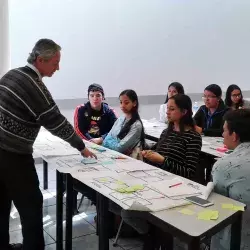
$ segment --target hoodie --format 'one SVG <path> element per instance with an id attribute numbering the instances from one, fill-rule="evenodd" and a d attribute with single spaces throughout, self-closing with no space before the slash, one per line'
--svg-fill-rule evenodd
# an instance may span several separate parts
<path id="1" fill-rule="evenodd" d="M 107 103 L 102 103 L 102 107 L 100 111 L 96 111 L 91 108 L 90 102 L 88 102 L 83 105 L 78 106 L 75 111 L 74 118 L 74 125 L 76 133 L 83 139 L 88 140 L 95 138 L 101 137 L 104 139 L 111 129 L 117 118 L 113 109 L 110 108 Z"/>
<path id="2" fill-rule="evenodd" d="M 194 117 L 197 126 L 201 127 L 205 136 L 217 137 L 221 137 L 223 132 L 223 117 L 224 115 L 228 110 L 223 101 L 221 101 L 218 107 L 214 113 L 210 115 L 209 109 L 204 105 L 202 105 L 196 113 Z"/>

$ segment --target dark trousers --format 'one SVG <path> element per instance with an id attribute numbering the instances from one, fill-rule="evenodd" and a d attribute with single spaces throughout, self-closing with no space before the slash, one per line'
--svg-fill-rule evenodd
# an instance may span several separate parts
<path id="1" fill-rule="evenodd" d="M 21 155 L 0 149 L 0 203 L 0 249 L 5 249 L 9 243 L 9 221 L 11 206 L 11 202 L 13 201 L 19 213 L 22 227 L 23 241 L 23 250 L 44 250 L 43 221 L 43 197 L 39 187 L 39 182 L 32 155 Z"/>

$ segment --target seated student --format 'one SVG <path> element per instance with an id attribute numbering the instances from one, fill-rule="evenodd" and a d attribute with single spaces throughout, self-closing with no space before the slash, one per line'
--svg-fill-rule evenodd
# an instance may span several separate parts
<path id="1" fill-rule="evenodd" d="M 196 169 L 198 162 L 202 144 L 202 140 L 200 135 L 195 129 L 194 121 L 192 117 L 192 103 L 190 98 L 186 95 L 181 94 L 177 94 L 169 98 L 167 105 L 167 116 L 169 123 L 168 128 L 163 131 L 158 142 L 153 146 L 154 151 L 150 150 L 146 150 L 142 152 L 143 157 L 150 163 L 156 164 L 160 167 L 168 171 L 186 178 L 193 179 L 196 173 Z"/>
<path id="2" fill-rule="evenodd" d="M 225 105 L 229 108 L 233 109 L 234 110 L 244 108 L 250 108 L 250 102 L 246 100 L 243 99 L 242 91 L 241 90 L 238 86 L 233 84 L 228 87 L 226 92 Z"/>
<path id="3" fill-rule="evenodd" d="M 243 214 L 243 220 L 241 236 L 241 249 L 243 250 L 250 249 L 250 176 L 250 129 L 249 131 L 250 123 L 250 110 L 244 109 L 241 110 L 229 111 L 225 116 L 224 130 L 223 135 L 224 139 L 224 143 L 228 148 L 234 151 L 230 154 L 220 159 L 214 164 L 212 172 L 213 181 L 215 185 L 215 192 L 231 198 L 247 205 L 247 209 Z M 231 225 L 212 238 L 211 250 L 225 250 L 229 249 L 230 239 L 230 231 Z"/>
<path id="4" fill-rule="evenodd" d="M 131 155 L 136 147 L 139 146 L 144 147 L 145 138 L 143 125 L 138 112 L 139 104 L 137 95 L 135 91 L 130 89 L 122 91 L 119 97 L 120 101 L 120 107 L 124 114 L 117 119 L 112 128 L 106 137 L 103 142 L 103 146 L 108 148 L 122 153 L 127 155 Z M 132 157 L 137 158 L 138 154 L 137 156 L 132 155 Z"/>
<path id="5" fill-rule="evenodd" d="M 88 140 L 97 144 L 102 144 L 103 140 L 106 136 L 112 127 L 117 118 L 113 110 L 107 104 L 103 102 L 104 98 L 104 92 L 102 87 L 98 84 L 94 83 L 88 87 L 88 97 L 89 101 L 83 105 L 78 106 L 75 111 L 74 120 L 74 126 L 77 133 L 81 138 Z"/>
<path id="6" fill-rule="evenodd" d="M 160 116 L 160 117 L 159 121 L 165 123 L 167 122 L 166 112 L 167 110 L 167 103 L 169 98 L 177 94 L 184 94 L 184 89 L 182 85 L 178 82 L 172 82 L 168 87 L 168 91 L 166 99 L 164 103 L 164 104 L 161 105 L 159 110 Z"/>
<path id="7" fill-rule="evenodd" d="M 167 105 L 167 116 L 169 123 L 168 128 L 162 132 L 159 142 L 152 148 L 156 151 L 146 150 L 142 151 L 142 155 L 148 162 L 158 166 L 168 171 L 186 178 L 193 179 L 195 175 L 202 143 L 201 135 L 195 131 L 194 121 L 192 117 L 192 104 L 191 99 L 186 95 L 178 94 L 169 98 Z M 169 235 L 162 233 L 162 231 L 151 226 L 144 217 L 145 214 L 142 212 L 125 210 L 113 205 L 112 205 L 111 210 L 117 214 L 120 214 L 125 222 L 139 232 L 144 239 L 144 244 L 143 249 L 148 250 L 158 249 L 160 244 L 167 245 L 171 238 Z"/>
<path id="8" fill-rule="evenodd" d="M 219 86 L 215 84 L 211 84 L 205 88 L 204 93 L 203 100 L 204 98 L 205 105 L 202 105 L 196 113 L 194 117 L 194 119 L 196 123 L 196 129 L 199 133 L 203 133 L 206 136 L 222 136 L 223 118 L 224 115 L 228 109 L 221 98 L 222 94 L 222 90 Z"/>

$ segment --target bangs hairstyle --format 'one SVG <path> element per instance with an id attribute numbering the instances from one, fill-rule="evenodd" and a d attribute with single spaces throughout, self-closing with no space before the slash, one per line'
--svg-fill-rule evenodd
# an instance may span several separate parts
<path id="1" fill-rule="evenodd" d="M 231 95 L 234 90 L 239 90 L 241 95 L 241 97 L 239 101 L 236 105 L 236 109 L 238 109 L 238 108 L 243 106 L 244 103 L 243 98 L 242 92 L 239 86 L 234 84 L 230 85 L 229 85 L 226 92 L 225 102 L 226 106 L 231 107 L 232 107 L 233 103 L 231 99 Z"/>
<path id="2" fill-rule="evenodd" d="M 195 130 L 195 123 L 192 116 L 193 116 L 192 107 L 192 102 L 189 96 L 188 96 L 184 94 L 177 94 L 177 95 L 170 97 L 169 100 L 174 100 L 175 103 L 178 108 L 182 111 L 186 111 L 186 112 L 180 120 L 179 124 L 180 128 L 180 133 L 184 133 L 185 131 L 185 127 L 187 126 L 191 127 L 192 130 Z M 172 122 L 169 122 L 169 132 L 173 131 L 174 125 Z"/>
<path id="3" fill-rule="evenodd" d="M 182 84 L 178 82 L 173 82 L 168 86 L 168 90 L 170 87 L 174 87 L 177 91 L 178 94 L 184 94 L 184 88 Z M 166 99 L 164 103 L 166 104 L 168 102 L 169 98 L 168 99 L 168 95 L 167 93 Z"/>

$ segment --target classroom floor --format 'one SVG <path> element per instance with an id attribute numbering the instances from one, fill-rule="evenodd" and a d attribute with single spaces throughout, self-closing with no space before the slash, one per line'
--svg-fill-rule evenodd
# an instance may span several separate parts
<path id="1" fill-rule="evenodd" d="M 44 227 L 44 233 L 46 246 L 45 250 L 56 250 L 55 240 L 56 242 L 56 171 L 54 166 L 50 165 L 48 175 L 49 180 L 48 185 L 48 190 L 44 190 L 42 186 L 43 182 L 43 171 L 42 164 L 37 164 L 36 167 L 44 199 L 43 211 L 44 215 L 43 219 Z M 83 249 L 89 250 L 98 249 L 98 236 L 96 236 L 96 226 L 94 220 L 96 213 L 96 209 L 86 197 L 83 203 L 79 210 L 79 214 L 73 217 L 73 250 L 78 250 Z M 14 209 L 11 214 L 10 221 L 10 239 L 11 243 L 22 242 L 21 224 L 18 212 Z M 125 250 L 137 250 L 142 249 L 142 241 L 138 238 L 120 238 L 117 247 L 113 247 L 114 238 L 110 240 L 110 249 Z M 142 111 L 145 115 L 141 117 L 147 119 L 154 117 L 157 117 L 159 105 L 150 105 L 142 107 Z M 70 122 L 73 122 L 73 110 L 62 110 L 62 113 L 67 117 Z M 149 118 L 146 114 L 152 114 Z M 180 249 L 179 245 L 174 249 Z M 120 109 L 115 106 L 116 111 Z M 77 198 L 80 199 L 81 195 Z"/>

